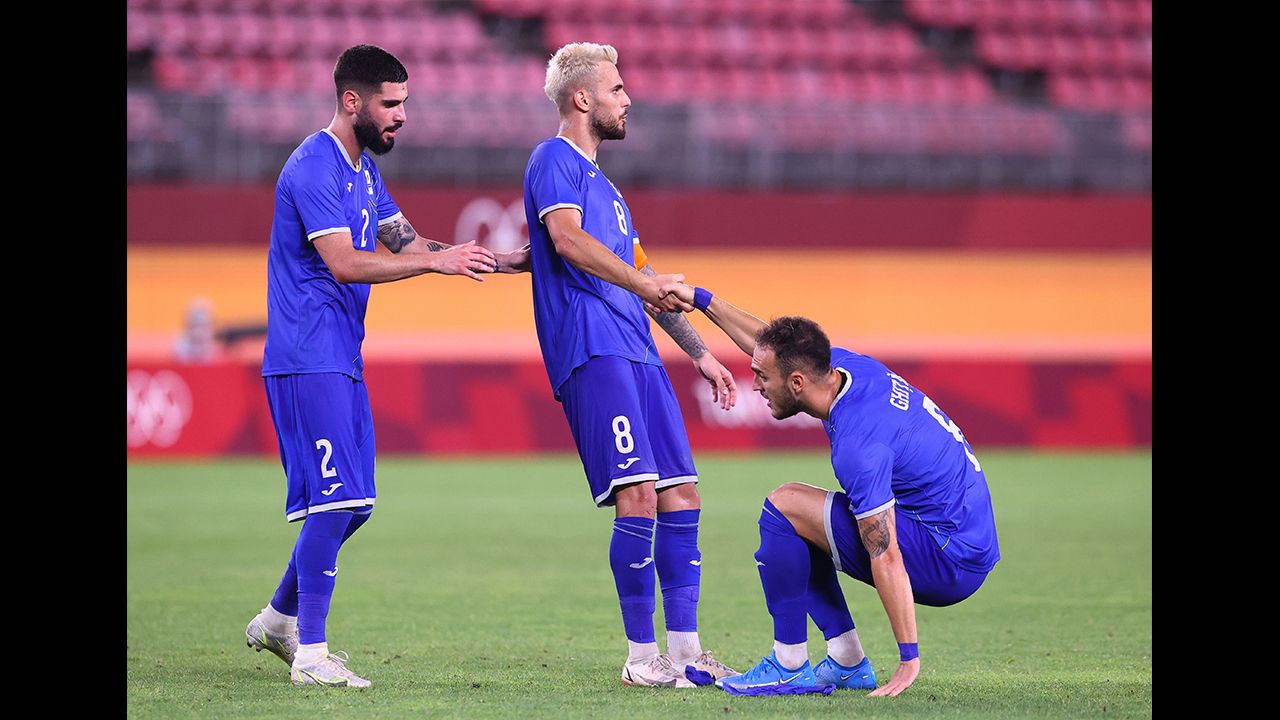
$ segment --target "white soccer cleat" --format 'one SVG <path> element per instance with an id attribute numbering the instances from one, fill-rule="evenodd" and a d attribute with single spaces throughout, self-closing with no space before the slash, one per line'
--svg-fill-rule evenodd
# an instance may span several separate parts
<path id="1" fill-rule="evenodd" d="M 712 652 L 704 650 L 701 654 L 691 660 L 679 664 L 679 668 L 683 671 L 687 678 L 697 685 L 709 685 L 717 680 L 738 675 L 739 672 L 725 665 L 714 658 Z"/>
<path id="2" fill-rule="evenodd" d="M 647 660 L 625 663 L 622 669 L 621 678 L 623 685 L 654 687 L 692 688 L 696 686 L 686 678 L 682 670 L 676 668 L 668 655 L 661 654 Z"/>
<path id="3" fill-rule="evenodd" d="M 296 629 L 290 634 L 280 634 L 270 631 L 265 624 L 262 611 L 252 619 L 246 629 L 247 646 L 259 652 L 265 649 L 277 656 L 288 665 L 292 666 L 294 658 L 298 645 L 298 637 Z"/>
<path id="4" fill-rule="evenodd" d="M 334 687 L 370 687 L 372 682 L 356 675 L 345 667 L 345 662 L 350 659 L 344 651 L 338 651 L 338 653 L 332 653 L 312 664 L 302 665 L 295 662 L 292 666 L 290 678 L 293 685 L 320 685 Z"/>

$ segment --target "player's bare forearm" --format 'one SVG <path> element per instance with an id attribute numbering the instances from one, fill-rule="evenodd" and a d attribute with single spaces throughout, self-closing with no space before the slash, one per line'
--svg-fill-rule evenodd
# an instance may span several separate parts
<path id="1" fill-rule="evenodd" d="M 910 583 L 896 538 L 896 518 L 893 506 L 882 512 L 858 521 L 859 532 L 864 546 L 870 556 L 872 573 L 876 588 L 885 609 L 897 642 L 902 643 L 917 643 L 916 618 L 914 608 L 914 598 Z"/>
<path id="2" fill-rule="evenodd" d="M 392 253 L 385 251 L 368 252 L 354 249 L 350 232 L 340 232 L 319 237 L 314 240 L 314 246 L 337 281 L 343 283 L 382 283 L 405 279 L 426 273 L 465 275 L 475 280 L 482 280 L 480 273 L 492 273 L 496 267 L 496 261 L 490 251 L 470 243 L 459 246 L 450 246 L 435 252 Z"/>
<path id="3" fill-rule="evenodd" d="M 683 313 L 663 312 L 655 312 L 646 307 L 646 312 L 650 315 L 690 358 L 697 359 L 707 352 L 707 347 L 699 335 L 689 322 Z M 649 277 L 657 277 L 657 273 L 650 264 L 646 264 L 639 272 Z"/>
<path id="4" fill-rule="evenodd" d="M 392 253 L 418 253 L 437 252 L 453 247 L 449 244 L 420 237 L 406 218 L 402 216 L 393 221 L 382 224 L 378 229 L 377 238 L 381 245 Z"/>
<path id="5" fill-rule="evenodd" d="M 871 558 L 872 579 L 888 617 L 897 643 L 918 643 L 913 593 L 896 539 L 894 512 L 892 507 L 876 516 L 859 521 L 859 530 Z M 900 661 L 889 681 L 869 693 L 868 697 L 893 697 L 899 695 L 912 685 L 920 673 L 921 661 L 919 656 Z"/>
<path id="6" fill-rule="evenodd" d="M 581 212 L 572 208 L 560 208 L 547 213 L 543 219 L 556 251 L 564 260 L 580 270 L 634 293 L 645 301 L 665 311 L 690 311 L 693 307 L 682 302 L 675 296 L 662 290 L 663 286 L 669 283 L 684 281 L 684 275 L 660 275 L 655 278 L 643 275 L 634 267 L 623 260 L 580 226 Z"/>
<path id="7" fill-rule="evenodd" d="M 713 297 L 704 314 L 726 333 L 745 354 L 753 356 L 759 334 L 766 324 L 758 318 L 718 297 Z"/>
<path id="8" fill-rule="evenodd" d="M 351 234 L 343 232 L 315 238 L 314 245 L 336 280 L 342 283 L 381 283 L 399 280 L 430 272 L 430 258 L 422 255 L 407 256 L 378 252 L 357 251 L 351 246 Z"/>
<path id="9" fill-rule="evenodd" d="M 644 297 L 652 281 L 642 275 L 574 222 L 566 222 L 567 218 L 557 217 L 560 213 L 574 213 L 576 218 L 577 210 L 564 209 L 552 211 L 545 216 L 548 229 L 557 253 L 576 268 Z"/>

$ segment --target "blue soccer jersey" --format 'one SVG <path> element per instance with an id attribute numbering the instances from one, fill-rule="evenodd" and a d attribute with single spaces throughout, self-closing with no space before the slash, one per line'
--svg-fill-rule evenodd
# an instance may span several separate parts
<path id="1" fill-rule="evenodd" d="M 262 376 L 328 372 L 338 372 L 361 381 L 363 366 L 361 351 L 370 285 L 366 283 L 338 283 L 312 243 L 316 238 L 337 231 L 350 231 L 355 250 L 375 253 L 378 227 L 402 215 L 390 196 L 369 153 L 362 153 L 354 164 L 337 138 L 326 129 L 311 135 L 298 146 L 286 162 L 276 183 L 275 206 L 268 260 L 268 328 L 262 370 Z"/>
<path id="2" fill-rule="evenodd" d="M 641 299 L 633 293 L 574 267 L 559 256 L 542 220 L 547 213 L 560 208 L 574 208 L 582 212 L 582 228 L 628 264 L 635 265 L 635 247 L 640 240 L 631 222 L 631 214 L 620 192 L 587 155 L 566 138 L 559 136 L 545 140 L 535 147 L 527 166 L 524 179 L 524 204 L 531 246 L 532 284 L 536 328 L 548 376 L 558 400 L 561 386 L 575 368 L 594 356 L 618 356 L 642 363 L 661 365 Z"/>
<path id="3" fill-rule="evenodd" d="M 837 478 L 849 498 L 849 509 L 858 520 L 896 505 L 896 513 L 912 517 L 924 526 L 946 555 L 964 569 L 976 572 L 988 572 L 1000 558 L 990 494 L 981 466 L 959 428 L 927 396 L 873 358 L 839 348 L 832 348 L 832 366 L 846 378 L 824 424 L 831 442 L 832 465 Z"/>

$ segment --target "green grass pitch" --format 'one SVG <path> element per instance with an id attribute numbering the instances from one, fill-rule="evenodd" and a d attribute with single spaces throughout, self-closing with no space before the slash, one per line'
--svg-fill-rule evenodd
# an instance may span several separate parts
<path id="1" fill-rule="evenodd" d="M 127 712 L 130 717 L 272 718 L 537 717 L 543 718 L 812 717 L 1149 717 L 1151 713 L 1152 575 L 1152 477 L 1150 453 L 1067 453 L 983 452 L 981 457 L 991 485 L 1003 558 L 979 593 L 953 608 L 917 607 L 923 673 L 912 688 L 894 700 L 846 691 L 823 695 L 739 699 L 712 687 L 681 691 L 625 687 L 618 680 L 626 645 L 607 557 L 612 511 L 593 508 L 576 456 L 493 459 L 383 458 L 379 463 L 377 511 L 343 551 L 328 624 L 329 648 L 349 651 L 351 668 L 375 683 L 365 691 L 291 686 L 282 661 L 246 648 L 242 630 L 275 588 L 300 525 L 283 522 L 283 473 L 275 460 L 129 464 L 127 495 Z M 703 646 L 742 671 L 771 649 L 771 627 L 752 556 L 758 542 L 757 519 L 762 499 L 776 484 L 794 480 L 835 488 L 825 452 L 748 455 L 701 454 L 703 585 L 699 616 Z M 840 576 L 864 645 L 884 682 L 895 667 L 897 649 L 874 589 Z M 820 634 L 810 625 L 810 656 L 816 663 L 825 650 Z M 660 603 L 655 628 L 664 646 Z"/>

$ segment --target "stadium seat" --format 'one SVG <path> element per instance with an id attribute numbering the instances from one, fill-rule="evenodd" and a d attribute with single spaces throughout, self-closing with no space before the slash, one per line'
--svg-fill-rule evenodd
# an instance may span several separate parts
<path id="1" fill-rule="evenodd" d="M 1128 146 L 1140 152 L 1150 153 L 1152 149 L 1152 132 L 1151 115 L 1147 113 L 1125 113 L 1122 117 L 1122 136 Z"/>
<path id="2" fill-rule="evenodd" d="M 1013 36 L 1013 46 L 1014 50 L 1011 67 L 1021 71 L 1042 70 L 1048 66 L 1050 61 L 1050 51 L 1044 35 L 1037 32 L 1019 32 Z"/>
<path id="3" fill-rule="evenodd" d="M 1079 76 L 1065 72 L 1048 74 L 1047 83 L 1048 96 L 1054 104 L 1070 109 L 1081 109 L 1088 106 L 1087 89 Z"/>
<path id="4" fill-rule="evenodd" d="M 979 30 L 988 31 L 1008 31 L 1012 26 L 1011 5 L 1003 0 L 971 0 L 975 13 L 976 25 Z"/>
<path id="5" fill-rule="evenodd" d="M 893 24 L 888 29 L 883 31 L 886 37 L 887 60 L 890 65 L 899 68 L 920 68 L 925 61 L 927 57 L 919 40 L 911 30 L 902 24 Z"/>
<path id="6" fill-rule="evenodd" d="M 1133 76 L 1122 76 L 1119 80 L 1119 106 L 1126 109 L 1150 109 L 1152 105 L 1152 86 L 1149 78 L 1141 78 Z"/>
<path id="7" fill-rule="evenodd" d="M 154 47 L 156 43 L 156 37 L 159 33 L 158 15 L 142 9 L 130 7 L 127 11 L 126 18 L 126 46 L 128 51 L 132 52 L 148 47 Z"/>
<path id="8" fill-rule="evenodd" d="M 1142 32 L 1150 32 L 1151 26 L 1151 4 L 1149 0 L 1103 0 L 1103 8 L 1108 24 L 1123 31 Z"/>
<path id="9" fill-rule="evenodd" d="M 1096 74 L 1094 75 L 1085 75 L 1083 79 L 1086 88 L 1085 103 L 1085 109 L 1097 112 L 1102 112 L 1119 108 L 1123 105 L 1122 92 L 1119 82 L 1116 78 Z"/>
<path id="10" fill-rule="evenodd" d="M 853 143 L 831 129 L 841 128 L 878 152 L 979 152 L 1036 154 L 1061 145 L 1063 129 L 1049 110 L 1037 117 L 1003 107 L 986 72 L 1045 70 L 1050 109 L 1149 115 L 1151 104 L 1150 0 L 903 0 L 904 20 L 882 20 L 869 4 L 847 0 L 493 0 L 442 4 L 403 0 L 127 0 L 127 47 L 155 49 L 154 80 L 161 90 L 199 95 L 228 92 L 298 94 L 298 101 L 257 114 L 241 111 L 237 123 L 281 136 L 324 120 L 300 118 L 314 97 L 332 105 L 332 67 L 337 54 L 354 42 L 372 41 L 395 53 L 409 68 L 411 93 L 431 100 L 415 104 L 414 126 L 424 113 L 448 126 L 448 113 L 481 101 L 487 128 L 469 128 L 444 139 L 437 128 L 406 131 L 405 143 L 503 146 L 531 132 L 527 113 L 546 114 L 542 85 L 547 55 L 567 42 L 586 40 L 614 44 L 623 56 L 619 67 L 637 104 L 781 109 L 791 102 L 819 102 L 828 109 L 847 102 L 857 113 L 828 112 L 813 130 L 790 128 L 787 136 L 807 149 Z M 916 35 L 922 27 L 975 29 L 975 63 L 946 68 Z M 542 19 L 541 52 L 524 53 L 486 35 L 480 19 L 487 16 Z M 765 128 L 747 115 L 727 134 L 734 143 Z M 1140 121 L 1126 119 L 1123 131 L 1142 141 Z M 280 129 L 278 121 L 290 119 L 295 127 Z"/>
<path id="11" fill-rule="evenodd" d="M 1125 65 L 1130 72 L 1150 78 L 1152 73 L 1152 45 L 1150 34 L 1127 37 L 1124 43 Z"/>
<path id="12" fill-rule="evenodd" d="M 267 25 L 261 16 L 242 12 L 237 12 L 225 16 L 228 27 L 229 41 L 228 54 L 236 56 L 265 56 L 270 52 L 268 47 L 271 41 L 270 36 L 266 34 Z"/>
<path id="13" fill-rule="evenodd" d="M 160 139 L 160 135 L 165 132 L 165 125 L 162 121 L 154 99 L 150 94 L 138 92 L 126 91 L 126 133 L 127 141 Z"/>
<path id="14" fill-rule="evenodd" d="M 1047 63 L 1047 70 L 1054 72 L 1077 72 L 1081 70 L 1083 64 L 1079 45 L 1076 40 L 1076 36 L 1063 33 L 1056 33 L 1046 37 Z"/>
<path id="15" fill-rule="evenodd" d="M 966 67 L 957 72 L 958 89 L 957 102 L 969 106 L 978 106 L 986 104 L 992 101 L 994 93 L 989 82 L 978 69 L 971 67 Z"/>
<path id="16" fill-rule="evenodd" d="M 993 29 L 984 29 L 977 33 L 975 39 L 975 54 L 980 61 L 989 66 L 1001 68 L 1014 66 L 1015 49 L 1011 36 Z"/>
<path id="17" fill-rule="evenodd" d="M 1043 0 L 1006 0 L 1011 6 L 1014 26 L 1023 31 L 1042 32 L 1050 28 L 1050 15 L 1049 8 L 1056 3 Z"/>

